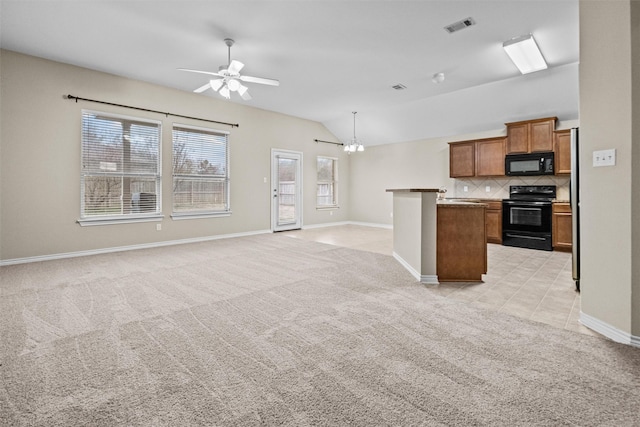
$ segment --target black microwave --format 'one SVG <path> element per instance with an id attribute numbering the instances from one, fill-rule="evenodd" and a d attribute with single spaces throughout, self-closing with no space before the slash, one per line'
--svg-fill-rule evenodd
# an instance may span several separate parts
<path id="1" fill-rule="evenodd" d="M 542 153 L 518 154 L 508 154 L 505 158 L 505 174 L 508 176 L 523 176 L 546 175 L 554 175 L 554 152 L 540 152 Z"/>

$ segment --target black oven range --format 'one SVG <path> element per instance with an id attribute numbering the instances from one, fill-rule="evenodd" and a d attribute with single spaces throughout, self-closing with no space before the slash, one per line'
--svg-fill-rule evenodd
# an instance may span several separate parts
<path id="1" fill-rule="evenodd" d="M 503 232 L 503 245 L 551 251 L 552 247 L 552 202 L 556 197 L 556 185 L 511 185 L 510 190 L 510 198 L 502 200 L 503 210 L 502 228 Z"/>

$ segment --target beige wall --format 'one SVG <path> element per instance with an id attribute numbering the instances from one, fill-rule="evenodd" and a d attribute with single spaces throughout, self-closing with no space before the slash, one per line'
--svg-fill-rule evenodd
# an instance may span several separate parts
<path id="1" fill-rule="evenodd" d="M 349 218 L 348 206 L 343 202 L 349 200 L 349 159 L 337 146 L 312 142 L 316 139 L 336 140 L 321 124 L 226 101 L 220 98 L 189 93 L 2 50 L 0 66 L 1 81 L 0 210 L 0 260 L 8 260 L 98 249 L 266 230 L 270 229 L 270 159 L 272 147 L 303 152 L 304 213 L 302 222 L 306 225 L 343 221 Z M 156 222 L 82 227 L 77 224 L 80 208 L 80 117 L 83 108 L 163 121 L 162 149 L 163 169 L 162 231 L 156 231 Z M 231 217 L 173 221 L 171 217 L 171 127 L 174 122 L 230 130 Z M 316 155 L 326 155 L 339 158 L 341 209 L 332 212 L 315 209 Z M 65 94 L 240 124 L 239 129 L 81 101 L 77 103 L 63 98 Z"/>
<path id="2" fill-rule="evenodd" d="M 581 276 L 581 308 L 583 313 L 631 335 L 640 336 L 640 316 L 639 305 L 640 283 L 638 250 L 640 219 L 634 212 L 638 212 L 640 203 L 637 199 L 640 186 L 640 154 L 637 148 L 640 141 L 638 128 L 633 129 L 632 123 L 640 121 L 640 108 L 632 109 L 632 104 L 638 105 L 640 90 L 636 68 L 633 82 L 631 63 L 633 56 L 637 67 L 639 46 L 638 35 L 638 5 L 636 1 L 580 1 L 580 92 L 581 234 L 582 241 Z M 592 168 L 592 151 L 615 148 L 617 152 L 617 164 L 613 167 Z M 632 39 L 632 20 L 635 39 Z M 634 12 L 630 14 L 632 3 Z"/>

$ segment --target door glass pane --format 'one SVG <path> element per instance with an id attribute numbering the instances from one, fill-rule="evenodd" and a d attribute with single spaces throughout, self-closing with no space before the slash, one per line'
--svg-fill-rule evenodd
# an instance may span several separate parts
<path id="1" fill-rule="evenodd" d="M 295 222 L 297 217 L 297 184 L 296 179 L 297 159 L 278 158 L 278 207 L 279 211 L 278 218 L 278 225 L 286 224 Z"/>

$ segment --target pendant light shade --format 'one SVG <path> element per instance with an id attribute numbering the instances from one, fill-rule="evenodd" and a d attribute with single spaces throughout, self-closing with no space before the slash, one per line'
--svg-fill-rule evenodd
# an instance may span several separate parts
<path id="1" fill-rule="evenodd" d="M 355 116 L 358 112 L 352 112 L 353 116 L 353 137 L 348 143 L 344 144 L 344 151 L 349 154 L 357 151 L 362 153 L 364 150 L 364 146 L 361 141 L 358 140 L 356 136 L 355 123 Z"/>

